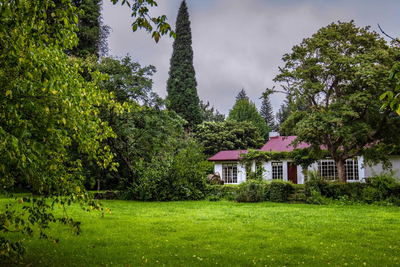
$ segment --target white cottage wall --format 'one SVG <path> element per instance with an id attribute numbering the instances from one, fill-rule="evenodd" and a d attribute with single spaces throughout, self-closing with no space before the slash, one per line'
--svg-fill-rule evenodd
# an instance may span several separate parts
<path id="1" fill-rule="evenodd" d="M 378 163 L 377 165 L 370 166 L 365 164 L 363 171 L 365 176 L 363 178 L 371 177 L 375 175 L 376 174 L 374 173 L 379 174 L 384 171 L 382 163 Z M 399 173 L 400 167 L 400 156 L 389 156 L 389 160 L 391 161 L 392 165 L 392 170 L 395 171 L 396 171 L 395 175 L 395 179 L 396 177 L 399 182 L 400 180 L 400 171 Z"/>

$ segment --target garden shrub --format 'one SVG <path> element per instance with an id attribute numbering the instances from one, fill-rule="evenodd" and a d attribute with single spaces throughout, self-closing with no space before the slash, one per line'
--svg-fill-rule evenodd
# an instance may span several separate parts
<path id="1" fill-rule="evenodd" d="M 371 204 L 376 201 L 379 201 L 379 193 L 376 188 L 375 188 L 371 186 L 368 186 L 364 188 L 362 193 L 362 197 L 361 199 L 364 203 Z"/>
<path id="2" fill-rule="evenodd" d="M 308 181 L 305 182 L 305 194 L 309 197 L 311 197 L 313 191 L 317 191 L 320 192 L 321 196 L 324 196 L 330 198 L 335 198 L 337 194 L 335 187 L 333 186 L 331 182 L 328 182 L 324 180 L 319 176 L 318 172 L 314 170 L 315 171 L 309 171 L 308 174 Z"/>
<path id="3" fill-rule="evenodd" d="M 303 184 L 293 184 L 294 192 L 291 196 L 289 200 L 289 201 L 293 202 L 302 203 L 307 203 L 307 197 L 305 193 L 305 185 Z"/>
<path id="4" fill-rule="evenodd" d="M 225 199 L 231 201 L 235 200 L 236 193 L 237 189 L 237 186 L 233 185 L 211 185 L 207 184 L 205 190 L 205 195 L 208 200 L 211 197 L 217 196 L 219 200 L 220 199 Z"/>
<path id="5" fill-rule="evenodd" d="M 372 185 L 378 192 L 379 197 L 378 195 L 379 200 L 384 200 L 388 198 L 393 195 L 398 187 L 396 181 L 394 177 L 395 172 L 384 172 L 379 175 L 376 175 L 372 177 Z"/>
<path id="6" fill-rule="evenodd" d="M 136 172 L 137 180 L 133 182 L 125 181 L 127 187 L 124 195 L 126 199 L 148 201 L 166 201 L 189 200 L 195 200 L 204 199 L 206 188 L 206 170 L 209 164 L 204 160 L 204 156 L 198 146 L 194 144 L 189 144 L 186 148 L 179 151 L 174 157 L 170 156 L 166 156 L 164 160 L 154 159 L 151 163 L 147 164 L 140 162 L 134 168 Z"/>
<path id="7" fill-rule="evenodd" d="M 286 202 L 290 199 L 290 195 L 294 193 L 294 187 L 292 183 L 290 182 L 283 181 L 279 180 L 274 180 L 270 182 L 269 193 L 269 200 L 272 202 Z"/>
<path id="8" fill-rule="evenodd" d="M 236 198 L 235 198 L 237 202 L 242 202 L 251 203 L 260 202 L 264 200 L 264 187 L 265 183 L 264 181 L 252 180 L 247 180 L 246 182 L 242 183 L 238 186 L 238 189 Z"/>

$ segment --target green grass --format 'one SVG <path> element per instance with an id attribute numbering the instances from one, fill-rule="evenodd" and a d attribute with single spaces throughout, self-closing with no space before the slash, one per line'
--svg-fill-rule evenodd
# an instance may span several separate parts
<path id="1" fill-rule="evenodd" d="M 395 207 L 365 206 L 321 206 L 294 204 L 279 204 L 269 203 L 247 204 L 231 202 L 210 202 L 206 201 L 188 202 L 151 203 L 120 201 L 103 201 L 104 206 L 112 209 L 112 214 L 102 218 L 99 212 L 88 213 L 80 210 L 78 206 L 69 207 L 69 213 L 75 213 L 74 218 L 82 221 L 82 234 L 76 237 L 66 228 L 54 223 L 50 230 L 51 234 L 60 238 L 60 244 L 56 246 L 46 241 L 33 238 L 23 241 L 29 250 L 22 263 L 14 265 L 28 266 L 192 266 L 356 266 L 397 266 L 400 260 L 400 209 Z M 10 266 L 10 262 L 3 262 L 3 266 Z M 4 197 L 0 202 L 2 208 L 5 201 Z"/>

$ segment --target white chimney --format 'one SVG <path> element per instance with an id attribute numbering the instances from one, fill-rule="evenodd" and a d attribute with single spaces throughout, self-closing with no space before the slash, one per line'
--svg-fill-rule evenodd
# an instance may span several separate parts
<path id="1" fill-rule="evenodd" d="M 269 132 L 269 138 L 276 137 L 280 136 L 279 135 L 279 133 L 277 132 Z"/>

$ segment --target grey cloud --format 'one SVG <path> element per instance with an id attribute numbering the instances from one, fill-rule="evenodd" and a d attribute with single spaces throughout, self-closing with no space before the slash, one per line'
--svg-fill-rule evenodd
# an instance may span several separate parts
<path id="1" fill-rule="evenodd" d="M 377 31 L 376 23 L 380 23 L 388 33 L 398 34 L 399 19 L 395 11 L 399 10 L 400 2 L 389 0 L 385 1 L 345 0 L 332 1 L 314 0 L 286 0 L 282 1 L 264 0 L 211 0 L 203 1 L 187 0 L 190 15 L 193 39 L 194 62 L 200 100 L 208 101 L 221 112 L 227 115 L 235 100 L 236 96 L 243 86 L 251 99 L 259 108 L 261 104 L 260 96 L 266 87 L 280 86 L 272 81 L 278 73 L 278 66 L 283 66 L 281 59 L 284 54 L 290 52 L 293 46 L 300 43 L 304 38 L 311 37 L 318 29 L 338 20 L 347 21 L 354 19 L 358 26 L 370 25 Z M 166 96 L 166 87 L 173 40 L 168 37 L 162 37 L 159 43 L 155 44 L 150 35 L 141 30 L 132 34 L 130 11 L 127 7 L 114 6 L 105 0 L 103 14 L 105 23 L 114 29 L 109 38 L 110 55 L 123 56 L 129 54 L 143 65 L 155 65 L 158 71 L 154 76 L 154 91 L 162 96 Z M 153 15 L 166 14 L 170 24 L 174 27 L 177 13 L 181 0 L 159 0 Z M 284 94 L 275 94 L 270 99 L 275 112 L 277 112 L 284 98 Z"/>

